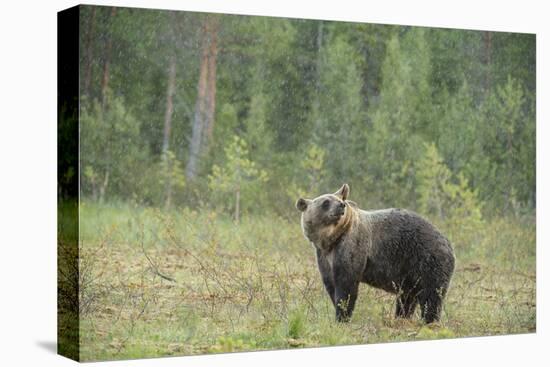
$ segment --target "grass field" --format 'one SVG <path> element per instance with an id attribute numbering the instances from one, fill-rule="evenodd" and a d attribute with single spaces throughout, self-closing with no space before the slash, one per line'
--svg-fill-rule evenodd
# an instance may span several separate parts
<path id="1" fill-rule="evenodd" d="M 536 327 L 535 270 L 535 216 L 486 220 L 482 230 L 474 234 L 443 223 L 436 223 L 453 242 L 457 259 L 457 267 L 445 304 L 442 320 L 433 326 L 423 326 L 418 314 L 411 320 L 396 320 L 393 315 L 395 297 L 362 284 L 352 322 L 343 325 L 335 323 L 333 308 L 320 280 L 313 250 L 301 234 L 298 212 L 292 220 L 274 217 L 244 217 L 239 225 L 216 213 L 185 210 L 166 212 L 145 208 L 84 203 L 80 208 L 80 332 L 81 360 L 85 361 L 273 349 L 388 342 L 534 332 Z"/>

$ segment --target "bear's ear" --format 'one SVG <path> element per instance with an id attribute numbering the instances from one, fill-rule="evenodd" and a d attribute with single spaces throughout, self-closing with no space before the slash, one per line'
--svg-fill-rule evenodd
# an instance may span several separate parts
<path id="1" fill-rule="evenodd" d="M 311 200 L 307 199 L 299 198 L 296 203 L 296 207 L 299 211 L 304 212 L 307 208 L 307 207 L 311 202 Z"/>
<path id="2" fill-rule="evenodd" d="M 348 197 L 350 192 L 350 189 L 348 184 L 344 184 L 338 191 L 333 194 L 337 196 L 341 199 L 345 201 Z"/>

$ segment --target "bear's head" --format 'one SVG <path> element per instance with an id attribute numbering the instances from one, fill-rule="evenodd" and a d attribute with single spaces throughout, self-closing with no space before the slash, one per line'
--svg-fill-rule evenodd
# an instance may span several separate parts
<path id="1" fill-rule="evenodd" d="M 302 214 L 301 222 L 304 235 L 312 242 L 318 245 L 332 241 L 344 231 L 349 224 L 351 213 L 349 213 L 352 209 L 347 201 L 349 195 L 350 189 L 348 185 L 344 184 L 339 190 L 332 194 L 325 194 L 313 199 L 307 199 L 301 198 L 297 200 L 296 207 Z"/>

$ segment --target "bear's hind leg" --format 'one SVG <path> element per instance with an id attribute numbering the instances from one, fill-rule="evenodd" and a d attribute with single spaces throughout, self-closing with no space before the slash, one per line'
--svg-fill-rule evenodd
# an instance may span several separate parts
<path id="1" fill-rule="evenodd" d="M 407 293 L 402 293 L 397 297 L 396 302 L 396 307 L 395 314 L 396 318 L 410 318 L 414 313 L 416 307 L 417 301 L 415 295 L 411 294 L 413 292 L 405 292 Z"/>
<path id="2" fill-rule="evenodd" d="M 441 313 L 442 305 L 442 295 L 440 291 L 434 290 L 425 290 L 422 295 L 419 299 L 421 310 L 421 316 L 426 324 L 439 321 Z"/>

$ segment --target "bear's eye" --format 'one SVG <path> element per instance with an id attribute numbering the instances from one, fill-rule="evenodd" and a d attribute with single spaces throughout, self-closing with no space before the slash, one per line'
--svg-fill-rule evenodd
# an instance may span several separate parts
<path id="1" fill-rule="evenodd" d="M 330 203 L 328 199 L 326 200 L 322 203 L 322 208 L 326 210 L 327 209 L 329 208 Z"/>

